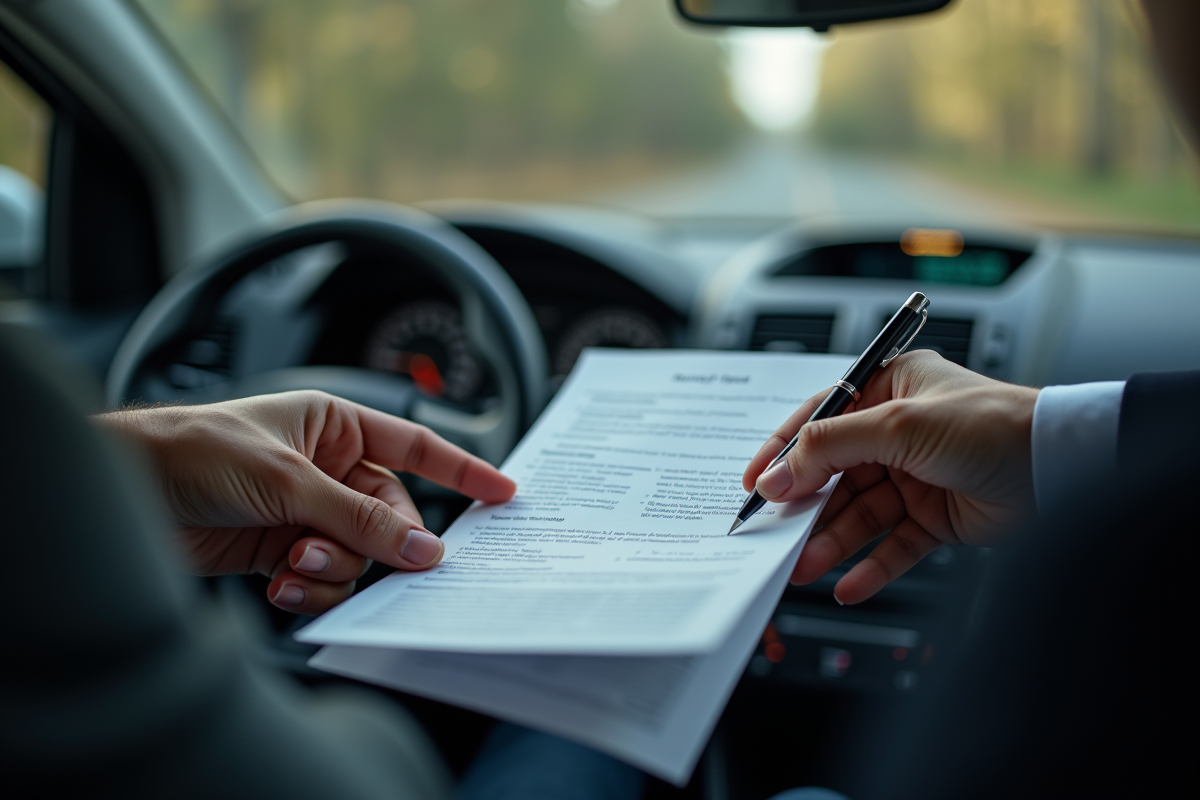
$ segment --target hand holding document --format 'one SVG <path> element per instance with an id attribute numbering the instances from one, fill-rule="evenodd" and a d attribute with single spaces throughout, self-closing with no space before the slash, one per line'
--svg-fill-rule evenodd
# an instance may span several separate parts
<path id="1" fill-rule="evenodd" d="M 730 519 L 746 496 L 739 480 L 746 464 L 777 425 L 809 396 L 835 381 L 852 360 L 845 357 L 739 353 L 588 351 L 550 406 L 502 467 L 519 484 L 517 496 L 502 506 L 473 505 L 445 534 L 446 559 L 427 573 L 396 573 L 354 597 L 299 632 L 299 640 L 330 645 L 313 658 L 314 667 L 445 700 L 576 739 L 678 783 L 685 781 L 774 608 L 793 564 L 833 485 L 796 504 L 766 507 L 732 537 L 726 536 Z"/>

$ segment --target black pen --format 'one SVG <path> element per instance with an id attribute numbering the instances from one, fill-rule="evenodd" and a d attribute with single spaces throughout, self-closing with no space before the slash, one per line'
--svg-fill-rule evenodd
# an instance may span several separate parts
<path id="1" fill-rule="evenodd" d="M 850 403 L 860 399 L 860 387 L 864 387 L 877 370 L 887 366 L 908 347 L 925 323 L 928 315 L 929 300 L 923 293 L 916 292 L 911 295 L 839 381 L 835 383 L 833 389 L 808 420 L 810 422 L 839 415 Z M 733 533 L 768 502 L 755 489 L 742 505 L 727 535 Z M 798 441 L 798 432 L 766 468 L 769 469 L 785 459 Z"/>

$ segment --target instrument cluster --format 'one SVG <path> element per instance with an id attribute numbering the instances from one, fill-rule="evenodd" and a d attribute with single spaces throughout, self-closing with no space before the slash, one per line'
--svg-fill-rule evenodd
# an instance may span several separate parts
<path id="1" fill-rule="evenodd" d="M 485 367 L 472 349 L 463 327 L 460 313 L 456 307 L 442 300 L 419 300 L 394 307 L 378 321 L 368 335 L 363 352 L 363 365 L 373 369 L 409 375 L 421 391 L 430 396 L 461 403 L 477 398 L 485 382 Z"/>
<path id="2" fill-rule="evenodd" d="M 362 348 L 360 363 L 368 368 L 408 375 L 425 395 L 457 403 L 469 403 L 485 396 L 489 383 L 487 365 L 474 351 L 464 329 L 461 312 L 445 299 L 420 299 L 392 305 L 369 329 Z M 534 309 L 547 346 L 552 382 L 556 387 L 570 371 L 584 350 L 589 347 L 644 348 L 668 348 L 672 342 L 662 325 L 640 310 L 618 304 L 580 310 L 572 302 L 565 305 L 539 303 Z"/>

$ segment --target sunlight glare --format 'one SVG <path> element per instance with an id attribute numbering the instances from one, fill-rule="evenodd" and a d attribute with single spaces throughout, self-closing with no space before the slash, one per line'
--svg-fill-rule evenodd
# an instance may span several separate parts
<path id="1" fill-rule="evenodd" d="M 807 29 L 738 29 L 727 35 L 731 89 L 735 102 L 752 124 L 765 131 L 779 132 L 802 127 L 810 120 L 818 95 L 822 60 L 829 43 L 826 37 Z"/>

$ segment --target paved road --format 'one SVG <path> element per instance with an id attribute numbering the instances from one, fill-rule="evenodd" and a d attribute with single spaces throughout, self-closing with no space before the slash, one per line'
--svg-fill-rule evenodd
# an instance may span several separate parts
<path id="1" fill-rule="evenodd" d="M 723 161 L 682 174 L 594 196 L 590 200 L 653 216 L 715 217 L 896 218 L 907 224 L 942 225 L 1012 221 L 1012 207 L 966 191 L 913 169 L 879 159 L 825 153 L 813 147 L 766 136 L 746 142 Z"/>

